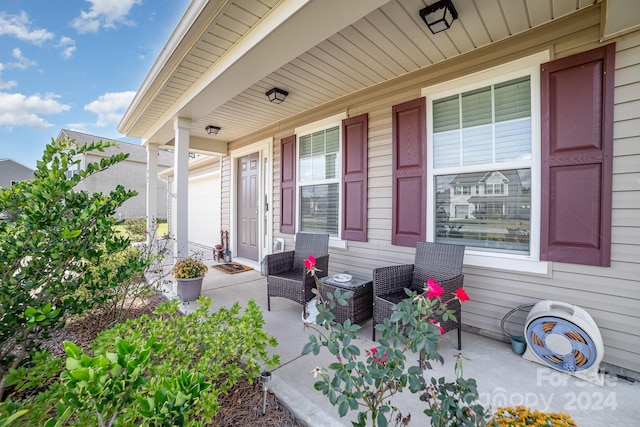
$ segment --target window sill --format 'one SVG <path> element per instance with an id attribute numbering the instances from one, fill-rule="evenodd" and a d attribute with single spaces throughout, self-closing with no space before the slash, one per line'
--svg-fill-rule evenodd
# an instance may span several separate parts
<path id="1" fill-rule="evenodd" d="M 330 237 L 329 242 L 329 247 L 333 249 L 337 249 L 346 250 L 347 248 L 347 241 L 336 238 Z"/>
<path id="2" fill-rule="evenodd" d="M 474 251 L 467 250 L 465 253 L 464 266 L 482 268 L 494 270 L 498 270 L 550 277 L 550 262 L 534 260 L 527 257 Z"/>

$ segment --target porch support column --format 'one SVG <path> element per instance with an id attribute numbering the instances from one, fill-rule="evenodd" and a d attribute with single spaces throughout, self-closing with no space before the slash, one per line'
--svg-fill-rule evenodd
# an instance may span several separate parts
<path id="1" fill-rule="evenodd" d="M 172 224 L 174 239 L 174 255 L 177 260 L 188 256 L 188 174 L 189 152 L 189 136 L 191 120 L 186 118 L 176 118 L 174 122 L 175 143 L 174 164 L 174 168 L 175 216 Z"/>
<path id="2" fill-rule="evenodd" d="M 158 202 L 157 197 L 158 189 L 158 162 L 159 144 L 153 143 L 147 143 L 147 150 L 146 193 L 146 216 L 147 244 L 152 247 L 151 237 L 153 236 L 157 237 L 157 232 L 153 232 L 151 231 L 158 214 Z"/>

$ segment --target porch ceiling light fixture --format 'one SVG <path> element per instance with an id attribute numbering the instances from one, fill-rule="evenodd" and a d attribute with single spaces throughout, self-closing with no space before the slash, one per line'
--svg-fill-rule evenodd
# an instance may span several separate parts
<path id="1" fill-rule="evenodd" d="M 205 129 L 208 135 L 217 135 L 218 133 L 221 129 L 222 128 L 218 126 L 208 125 Z"/>
<path id="2" fill-rule="evenodd" d="M 454 20 L 458 18 L 458 14 L 451 0 L 440 0 L 435 3 L 426 7 L 419 12 L 421 17 L 429 28 L 433 34 L 446 30 L 451 27 Z"/>
<path id="3" fill-rule="evenodd" d="M 270 102 L 278 104 L 282 103 L 288 95 L 288 92 L 283 90 L 276 87 L 273 88 L 266 92 L 266 96 L 267 96 Z"/>

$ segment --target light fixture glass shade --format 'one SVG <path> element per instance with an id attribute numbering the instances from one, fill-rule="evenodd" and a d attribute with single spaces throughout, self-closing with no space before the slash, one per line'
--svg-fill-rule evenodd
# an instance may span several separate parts
<path id="1" fill-rule="evenodd" d="M 457 12 L 451 0 L 441 0 L 420 10 L 420 15 L 429 28 L 432 33 L 435 34 L 450 28 L 453 22 L 458 16 Z"/>
<path id="2" fill-rule="evenodd" d="M 275 87 L 266 92 L 266 96 L 267 96 L 270 102 L 279 104 L 283 102 L 287 96 L 288 92 L 278 88 Z"/>
<path id="3" fill-rule="evenodd" d="M 217 135 L 218 133 L 221 129 L 221 127 L 210 125 L 208 125 L 205 129 L 208 134 L 211 135 Z"/>

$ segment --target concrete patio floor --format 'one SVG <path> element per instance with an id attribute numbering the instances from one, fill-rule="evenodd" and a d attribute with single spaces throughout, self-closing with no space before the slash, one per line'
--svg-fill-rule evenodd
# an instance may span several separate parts
<path id="1" fill-rule="evenodd" d="M 568 413 L 580 427 L 601 426 L 640 426 L 640 384 L 608 376 L 603 387 L 596 386 L 522 358 L 512 352 L 509 344 L 464 331 L 462 337 L 462 353 L 466 360 L 463 365 L 465 378 L 476 378 L 481 403 L 486 407 L 525 405 L 543 411 Z M 309 426 L 350 426 L 357 412 L 351 412 L 342 418 L 324 395 L 313 387 L 315 380 L 311 371 L 317 366 L 326 367 L 335 360 L 325 349 L 317 356 L 300 354 L 313 330 L 303 327 L 300 305 L 283 298 L 271 298 L 271 311 L 267 311 L 266 278 L 260 274 L 260 265 L 247 260 L 234 259 L 234 261 L 254 267 L 254 270 L 236 274 L 226 274 L 210 267 L 204 279 L 202 294 L 212 298 L 212 310 L 238 302 L 242 305 L 251 298 L 263 309 L 266 331 L 277 339 L 279 344 L 274 353 L 279 354 L 281 365 L 272 371 L 273 379 L 269 386 L 281 402 L 291 410 L 301 422 Z M 446 361 L 444 365 L 434 364 L 432 375 L 437 378 L 444 376 L 451 381 L 455 379 L 454 366 L 457 353 L 455 331 L 443 336 L 440 352 Z M 427 406 L 408 391 L 395 397 L 393 402 L 404 415 L 411 413 L 411 425 L 421 426 L 430 425 L 428 418 L 423 412 Z M 371 339 L 372 321 L 366 321 L 358 333 L 356 344 L 363 350 L 377 345 Z M 182 304 L 185 313 L 195 309 L 196 302 Z M 208 267 L 217 263 L 211 259 L 205 259 Z"/>

